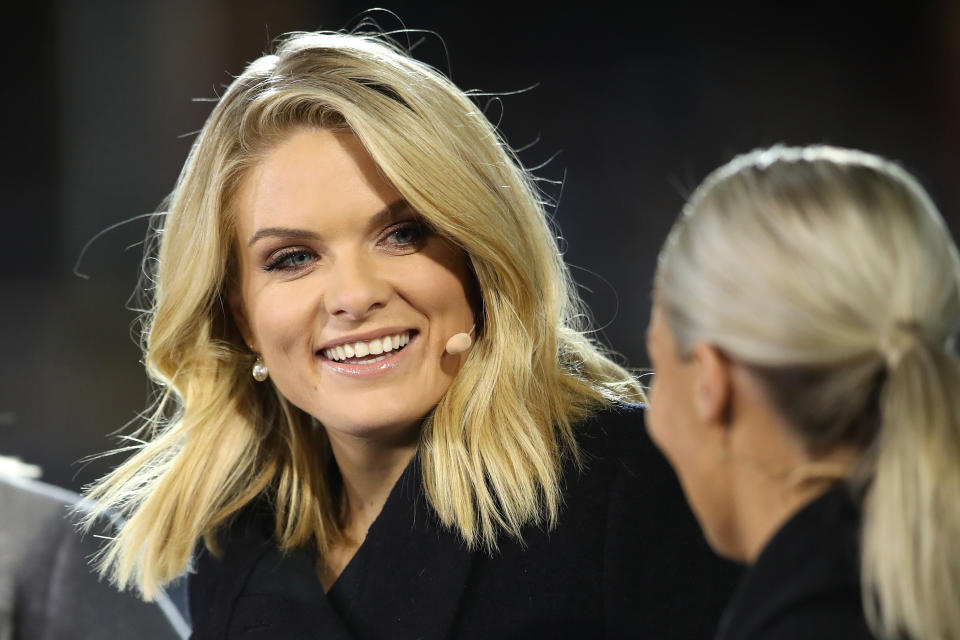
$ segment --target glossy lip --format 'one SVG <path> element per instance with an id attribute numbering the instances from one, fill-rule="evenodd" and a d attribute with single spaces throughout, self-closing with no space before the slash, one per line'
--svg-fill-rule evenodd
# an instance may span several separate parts
<path id="1" fill-rule="evenodd" d="M 400 327 L 388 327 L 386 328 L 373 330 L 341 337 L 322 344 L 315 349 L 316 355 L 321 355 L 322 350 L 349 343 L 358 342 L 366 342 L 376 338 L 381 338 L 398 334 L 407 333 L 411 333 L 411 343 L 419 331 L 410 327 L 398 328 Z"/>
<path id="2" fill-rule="evenodd" d="M 368 364 L 358 364 L 332 360 L 323 355 L 319 349 L 314 355 L 319 361 L 320 365 L 336 373 L 357 378 L 367 378 L 385 374 L 397 368 L 407 359 L 407 355 L 411 348 L 418 344 L 419 332 L 411 331 L 410 342 L 398 351 L 389 352 L 394 354 L 381 361 Z M 379 336 L 375 333 L 371 333 L 371 339 Z M 331 343 L 330 347 L 335 346 L 340 343 Z M 379 335 L 392 335 L 388 333 Z M 363 340 L 361 337 L 356 340 Z"/>

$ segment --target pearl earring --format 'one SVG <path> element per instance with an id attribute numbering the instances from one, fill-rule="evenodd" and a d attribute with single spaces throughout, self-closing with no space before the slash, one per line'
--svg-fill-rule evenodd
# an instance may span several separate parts
<path id="1" fill-rule="evenodd" d="M 264 362 L 262 356 L 258 355 L 256 360 L 252 368 L 252 377 L 258 382 L 262 382 L 266 380 L 269 374 L 268 368 Z"/>

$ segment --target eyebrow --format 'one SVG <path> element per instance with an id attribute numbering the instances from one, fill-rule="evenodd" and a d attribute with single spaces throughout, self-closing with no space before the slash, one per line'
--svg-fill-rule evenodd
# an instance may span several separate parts
<path id="1" fill-rule="evenodd" d="M 275 237 L 320 240 L 320 236 L 315 232 L 303 229 L 283 227 L 267 227 L 259 230 L 252 235 L 248 243 L 248 248 L 265 237 Z M 405 199 L 401 198 L 371 216 L 367 223 L 367 227 L 371 228 L 381 225 L 389 219 L 407 210 L 413 210 Z"/>

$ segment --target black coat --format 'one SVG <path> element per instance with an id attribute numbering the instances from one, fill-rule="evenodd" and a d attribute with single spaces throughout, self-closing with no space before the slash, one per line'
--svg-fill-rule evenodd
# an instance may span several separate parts
<path id="1" fill-rule="evenodd" d="M 201 551 L 189 587 L 195 639 L 418 638 L 422 639 L 577 638 L 710 638 L 735 581 L 735 569 L 712 556 L 687 508 L 673 473 L 647 437 L 640 407 L 604 412 L 577 429 L 588 467 L 583 473 L 568 467 L 565 476 L 565 506 L 557 526 L 548 532 L 530 527 L 521 543 L 503 536 L 496 554 L 467 550 L 456 534 L 440 526 L 423 496 L 417 458 L 402 475 L 353 559 L 327 595 L 314 575 L 315 557 L 309 550 L 281 555 L 270 540 L 271 514 L 251 508 L 231 527 L 221 560 Z"/>
<path id="2" fill-rule="evenodd" d="M 866 624 L 861 603 L 859 567 L 859 512 L 845 485 L 837 485 L 799 511 L 775 533 L 748 572 L 725 613 L 716 640 L 874 640 Z"/>

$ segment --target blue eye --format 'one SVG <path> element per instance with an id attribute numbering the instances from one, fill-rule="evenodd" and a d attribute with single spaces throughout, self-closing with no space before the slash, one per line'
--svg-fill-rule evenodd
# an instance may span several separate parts
<path id="1" fill-rule="evenodd" d="M 402 227 L 392 232 L 392 235 L 395 241 L 401 244 L 409 244 L 416 241 L 420 237 L 421 233 L 418 228 L 411 226 L 405 226 L 407 227 Z"/>
<path id="2" fill-rule="evenodd" d="M 311 251 L 303 249 L 294 249 L 280 254 L 265 266 L 263 270 L 270 271 L 276 270 L 285 271 L 293 271 L 304 267 L 308 265 L 316 258 L 316 254 Z"/>
<path id="3" fill-rule="evenodd" d="M 423 241 L 429 232 L 425 226 L 418 222 L 411 221 L 401 223 L 389 230 L 384 238 L 384 243 L 395 249 L 408 249 L 417 245 Z"/>
<path id="4" fill-rule="evenodd" d="M 312 259 L 311 255 L 304 251 L 299 251 L 290 255 L 284 260 L 293 266 L 302 266 L 308 263 Z"/>

